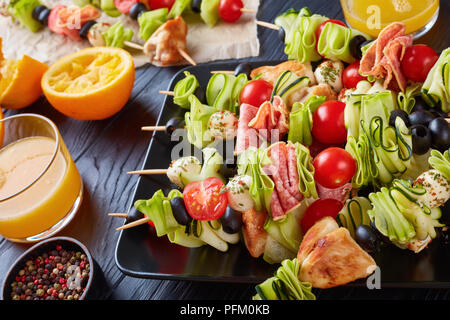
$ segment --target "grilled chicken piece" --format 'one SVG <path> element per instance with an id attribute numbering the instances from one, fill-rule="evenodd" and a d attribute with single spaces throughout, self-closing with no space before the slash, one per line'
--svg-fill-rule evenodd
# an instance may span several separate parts
<path id="1" fill-rule="evenodd" d="M 293 72 L 300 77 L 307 76 L 310 80 L 310 84 L 315 84 L 316 80 L 310 63 L 301 63 L 296 60 L 290 60 L 274 66 L 263 66 L 252 70 L 251 75 L 250 75 L 252 79 L 258 75 L 261 74 L 260 78 L 273 84 L 276 80 L 283 72 L 288 70 Z"/>
<path id="2" fill-rule="evenodd" d="M 287 106 L 292 107 L 295 102 L 299 102 L 304 103 L 308 100 L 308 98 L 314 95 L 319 96 L 326 96 L 326 101 L 333 100 L 337 100 L 337 95 L 332 88 L 328 84 L 322 83 L 323 84 L 314 85 L 310 87 L 306 87 L 300 88 L 290 94 L 286 102 Z"/>
<path id="3" fill-rule="evenodd" d="M 335 219 L 331 217 L 325 217 L 319 221 L 314 224 L 307 232 L 303 238 L 298 253 L 297 258 L 300 264 L 304 263 L 303 262 L 315 247 L 319 239 L 331 232 L 338 229 L 339 227 Z"/>
<path id="4" fill-rule="evenodd" d="M 159 27 L 147 41 L 144 46 L 144 52 L 149 58 L 151 63 L 157 65 L 166 66 L 176 64 L 184 60 L 183 56 L 180 53 L 180 49 L 186 52 L 186 38 L 188 30 L 187 24 L 181 16 L 179 16 L 168 21 Z"/>
<path id="5" fill-rule="evenodd" d="M 264 227 L 267 216 L 267 212 L 258 212 L 252 209 L 242 212 L 243 227 L 243 231 L 244 241 L 248 250 L 252 257 L 256 258 L 263 254 L 265 249 L 268 234 Z"/>
<path id="6" fill-rule="evenodd" d="M 375 270 L 376 264 L 372 257 L 363 250 L 359 246 L 351 236 L 348 230 L 342 227 L 329 233 L 318 240 L 315 247 L 302 263 L 299 275 L 299 280 L 311 283 L 313 287 L 324 289 L 343 285 L 361 278 L 365 278 Z"/>

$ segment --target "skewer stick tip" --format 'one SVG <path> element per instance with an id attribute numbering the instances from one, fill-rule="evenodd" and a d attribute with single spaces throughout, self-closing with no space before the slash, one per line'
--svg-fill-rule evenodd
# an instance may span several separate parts
<path id="1" fill-rule="evenodd" d="M 126 173 L 129 174 L 134 174 L 149 175 L 153 175 L 166 174 L 168 170 L 166 169 L 145 169 L 147 170 L 142 170 L 130 171 Z"/>
<path id="2" fill-rule="evenodd" d="M 151 219 L 147 217 L 145 217 L 143 218 L 130 223 L 124 225 L 120 227 L 116 228 L 116 231 L 118 231 L 131 228 L 134 227 L 144 224 L 150 221 L 151 221 Z"/>
<path id="3" fill-rule="evenodd" d="M 242 8 L 239 10 L 244 13 L 255 13 L 258 11 L 254 9 Z"/>
<path id="4" fill-rule="evenodd" d="M 144 51 L 144 47 L 142 45 L 132 42 L 128 41 L 124 41 L 124 44 L 129 47 L 132 48 L 139 50 Z"/>
<path id="5" fill-rule="evenodd" d="M 262 21 L 256 20 L 256 24 L 261 26 L 275 30 L 280 30 L 280 27 L 274 24 Z"/>
<path id="6" fill-rule="evenodd" d="M 178 48 L 178 50 L 181 56 L 187 61 L 191 64 L 195 66 L 197 65 L 197 64 L 184 49 L 180 48 Z"/>
<path id="7" fill-rule="evenodd" d="M 215 70 L 210 72 L 212 73 L 210 74 L 216 74 L 220 73 L 225 74 L 234 74 L 234 71 L 230 70 Z"/>
<path id="8" fill-rule="evenodd" d="M 128 214 L 126 213 L 108 213 L 108 216 L 115 217 L 127 218 L 128 216 Z"/>
<path id="9" fill-rule="evenodd" d="M 161 90 L 158 92 L 161 94 L 172 96 L 174 96 L 174 92 L 173 91 L 169 91 Z"/>
<path id="10" fill-rule="evenodd" d="M 142 129 L 140 130 L 145 131 L 165 131 L 166 129 L 166 127 L 164 126 L 145 126 L 140 128 Z"/>

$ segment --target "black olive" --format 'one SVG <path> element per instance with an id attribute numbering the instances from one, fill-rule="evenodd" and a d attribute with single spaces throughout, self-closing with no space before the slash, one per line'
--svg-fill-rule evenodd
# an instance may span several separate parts
<path id="1" fill-rule="evenodd" d="M 363 36 L 359 35 L 357 35 L 350 40 L 349 45 L 350 54 L 356 59 L 359 60 L 362 58 L 361 45 L 366 43 L 367 39 Z"/>
<path id="2" fill-rule="evenodd" d="M 396 109 L 391 112 L 389 120 L 389 125 L 393 127 L 395 127 L 395 121 L 397 117 L 399 117 L 404 121 L 406 126 L 409 127 L 409 122 L 408 115 L 405 111 L 398 109 Z"/>
<path id="3" fill-rule="evenodd" d="M 130 7 L 129 16 L 133 19 L 137 19 L 142 13 L 147 11 L 147 9 L 145 5 L 143 3 L 139 2 L 134 4 L 133 4 L 131 8 Z"/>
<path id="4" fill-rule="evenodd" d="M 450 147 L 450 125 L 445 119 L 440 117 L 441 118 L 436 118 L 430 122 L 428 127 L 431 133 L 432 139 L 432 143 L 439 151 L 444 151 Z"/>
<path id="5" fill-rule="evenodd" d="M 87 22 L 86 22 L 81 28 L 79 32 L 80 37 L 84 39 L 87 39 L 88 33 L 91 27 L 97 23 L 96 21 L 91 20 Z"/>
<path id="6" fill-rule="evenodd" d="M 35 20 L 39 21 L 39 16 L 42 11 L 49 8 L 47 8 L 47 7 L 43 5 L 38 5 L 40 6 L 35 7 L 32 12 L 32 16 Z"/>
<path id="7" fill-rule="evenodd" d="M 47 25 L 48 21 L 48 18 L 50 14 L 51 10 L 47 8 L 45 8 L 39 13 L 38 20 L 41 24 L 46 25 Z"/>
<path id="8" fill-rule="evenodd" d="M 229 179 L 237 175 L 237 169 L 236 162 L 230 164 L 225 161 L 220 170 L 220 172 L 224 178 L 228 180 Z"/>
<path id="9" fill-rule="evenodd" d="M 381 233 L 377 228 L 375 222 L 375 218 L 370 222 L 370 226 L 377 236 L 379 240 L 383 243 L 391 243 L 391 242 L 388 237 Z"/>
<path id="10" fill-rule="evenodd" d="M 371 186 L 361 186 L 361 188 L 357 190 L 357 192 L 358 196 L 363 197 L 364 197 L 368 198 L 369 194 L 373 192 L 374 192 L 374 188 Z"/>
<path id="11" fill-rule="evenodd" d="M 410 114 L 408 118 L 409 118 L 409 122 L 411 126 L 418 124 L 426 126 L 435 118 L 431 112 L 424 110 L 420 110 Z"/>
<path id="12" fill-rule="evenodd" d="M 420 155 L 427 153 L 430 148 L 432 144 L 432 136 L 429 129 L 426 127 L 422 125 L 413 125 L 412 127 L 411 125 L 412 145 L 413 153 Z"/>
<path id="13" fill-rule="evenodd" d="M 429 110 L 430 108 L 429 106 L 423 98 L 419 95 L 414 97 L 415 101 L 413 109 L 412 108 L 411 113 L 416 112 L 414 111 L 425 110 Z"/>
<path id="14" fill-rule="evenodd" d="M 249 63 L 245 63 L 245 62 L 237 65 L 234 71 L 234 75 L 237 76 L 240 74 L 244 74 L 248 77 L 246 78 L 250 78 L 250 76 L 252 69 Z"/>
<path id="15" fill-rule="evenodd" d="M 192 11 L 197 12 L 195 13 L 200 13 L 201 11 L 201 6 L 202 0 L 193 0 L 191 6 Z"/>
<path id="16" fill-rule="evenodd" d="M 183 129 L 185 125 L 185 122 L 183 118 L 178 117 L 174 117 L 174 118 L 169 119 L 165 127 L 166 128 L 165 131 L 170 137 L 176 129 Z"/>
<path id="17" fill-rule="evenodd" d="M 284 43 L 285 41 L 286 33 L 284 28 L 283 27 L 279 27 L 281 28 L 278 31 L 278 36 L 280 40 Z"/>
<path id="18" fill-rule="evenodd" d="M 429 112 L 433 114 L 435 117 L 436 118 L 442 117 L 443 118 L 447 118 L 449 117 L 448 114 L 439 109 L 435 108 L 430 108 Z"/>
<path id="19" fill-rule="evenodd" d="M 225 212 L 219 219 L 222 225 L 223 231 L 229 234 L 234 234 L 240 231 L 242 226 L 242 218 L 241 213 L 236 211 L 230 207 L 228 206 L 225 211 Z"/>
<path id="20" fill-rule="evenodd" d="M 181 197 L 176 197 L 170 200 L 173 215 L 176 221 L 181 225 L 185 226 L 189 224 L 192 220 L 192 217 L 188 214 L 185 206 L 184 199 Z"/>
<path id="21" fill-rule="evenodd" d="M 127 221 L 128 223 L 136 221 L 141 219 L 144 218 L 144 214 L 139 211 L 135 208 L 133 207 L 129 213 L 128 216 Z"/>
<path id="22" fill-rule="evenodd" d="M 361 248 L 368 252 L 374 252 L 378 250 L 379 248 L 380 243 L 377 234 L 373 228 L 369 226 L 365 225 L 361 225 L 356 228 L 355 233 L 355 239 L 357 243 L 361 246 Z"/>
<path id="23" fill-rule="evenodd" d="M 194 94 L 198 99 L 201 103 L 205 104 L 206 102 L 206 96 L 205 89 L 204 91 L 201 87 L 197 87 L 194 93 Z"/>

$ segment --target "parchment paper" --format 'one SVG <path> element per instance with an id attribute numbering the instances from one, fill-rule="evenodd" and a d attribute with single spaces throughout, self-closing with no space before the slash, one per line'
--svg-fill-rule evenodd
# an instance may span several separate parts
<path id="1" fill-rule="evenodd" d="M 225 23 L 221 21 L 213 28 L 209 28 L 204 22 L 188 19 L 188 31 L 187 44 L 190 56 L 198 63 L 202 63 L 215 60 L 251 57 L 259 55 L 259 42 L 257 36 L 256 15 L 252 13 L 244 13 L 237 23 Z M 26 54 L 44 63 L 51 64 L 66 55 L 90 46 L 89 41 L 73 41 L 62 35 L 52 33 L 47 27 L 36 33 L 31 32 L 9 17 L 0 16 L 0 36 L 3 40 L 3 52 L 5 57 L 13 59 L 19 59 Z M 133 42 L 141 44 L 145 43 L 138 37 L 138 22 L 125 15 L 116 18 L 112 18 L 103 13 L 97 21 L 113 24 L 120 20 L 124 22 L 124 26 L 134 30 Z M 136 67 L 142 66 L 148 62 L 148 58 L 137 50 L 126 48 L 133 55 Z M 73 6 L 72 0 L 42 0 L 41 2 L 51 9 L 57 4 Z M 259 0 L 243 0 L 245 8 L 258 10 Z"/>

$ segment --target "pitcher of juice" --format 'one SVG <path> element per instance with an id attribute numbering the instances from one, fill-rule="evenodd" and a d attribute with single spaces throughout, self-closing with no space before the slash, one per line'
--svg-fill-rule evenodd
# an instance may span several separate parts
<path id="1" fill-rule="evenodd" d="M 439 0 L 341 0 L 341 4 L 347 24 L 351 27 L 377 38 L 379 32 L 390 23 L 395 22 L 402 22 L 406 25 L 406 34 L 412 34 L 415 39 L 425 34 L 433 26 L 437 19 L 439 11 Z"/>
<path id="2" fill-rule="evenodd" d="M 13 116 L 0 120 L 0 146 L 0 235 L 12 241 L 19 242 L 31 242 L 50 237 L 59 231 L 70 222 L 81 205 L 83 189 L 82 179 L 68 151 L 56 126 L 53 122 L 43 116 L 32 114 L 23 114 Z"/>

